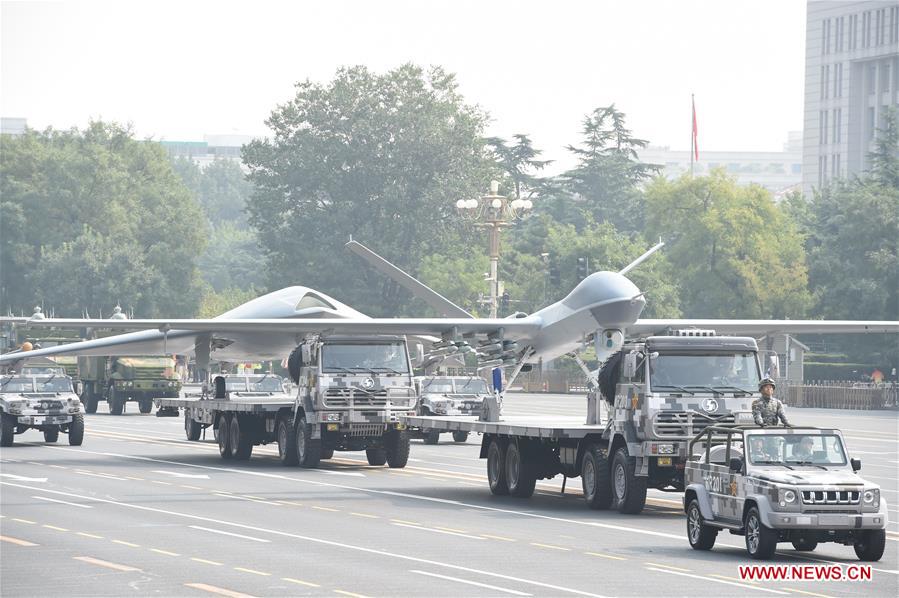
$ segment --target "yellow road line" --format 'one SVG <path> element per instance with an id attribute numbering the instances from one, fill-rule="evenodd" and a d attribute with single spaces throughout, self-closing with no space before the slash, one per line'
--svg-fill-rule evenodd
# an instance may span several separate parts
<path id="1" fill-rule="evenodd" d="M 66 532 L 71 531 L 66 528 L 45 524 L 42 527 L 55 530 L 58 531 Z"/>
<path id="2" fill-rule="evenodd" d="M 452 532 L 465 534 L 469 534 L 468 530 L 463 530 L 454 528 L 435 526 L 435 529 Z"/>
<path id="3" fill-rule="evenodd" d="M 181 487 L 186 489 L 199 490 L 204 490 L 203 488 L 195 486 L 182 484 Z"/>
<path id="4" fill-rule="evenodd" d="M 80 557 L 73 557 L 73 559 L 103 567 L 119 571 L 130 572 L 137 571 L 141 571 L 140 569 L 132 566 L 115 563 L 81 555 Z"/>
<path id="5" fill-rule="evenodd" d="M 114 543 L 131 547 L 140 547 L 140 545 L 138 544 L 133 543 L 125 541 L 117 540 L 112 540 L 113 544 Z"/>
<path id="6" fill-rule="evenodd" d="M 304 503 L 299 502 L 295 501 L 281 500 L 283 501 L 277 501 L 282 504 L 294 506 L 298 506 L 300 507 L 305 506 Z"/>
<path id="7" fill-rule="evenodd" d="M 48 466 L 52 468 L 63 469 L 68 469 L 67 467 L 53 464 L 49 464 Z"/>
<path id="8" fill-rule="evenodd" d="M 271 573 L 264 572 L 256 570 L 240 567 L 234 567 L 234 570 L 253 574 L 263 576 L 270 576 Z"/>
<path id="9" fill-rule="evenodd" d="M 660 567 L 677 571 L 687 572 L 691 572 L 692 570 L 684 568 L 650 562 L 645 562 L 644 564 L 655 567 Z"/>
<path id="10" fill-rule="evenodd" d="M 349 513 L 354 516 L 375 519 L 380 518 L 379 516 L 363 513 L 353 512 Z"/>
<path id="11" fill-rule="evenodd" d="M 205 559 L 195 557 L 191 557 L 191 560 L 202 563 L 216 566 L 220 566 L 223 564 L 222 563 Z"/>
<path id="12" fill-rule="evenodd" d="M 157 553 L 175 557 L 180 556 L 182 556 L 178 553 L 172 552 L 160 549 L 152 548 L 150 550 Z"/>
<path id="13" fill-rule="evenodd" d="M 186 583 L 185 586 L 195 589 L 231 598 L 251 598 L 251 595 L 246 594 L 202 583 Z"/>
<path id="14" fill-rule="evenodd" d="M 488 534 L 480 534 L 481 536 L 485 538 L 508 542 L 516 542 L 517 540 L 510 538 L 499 536 L 492 535 Z"/>
<path id="15" fill-rule="evenodd" d="M 332 512 L 337 512 L 340 510 L 338 509 L 331 508 L 329 507 L 323 507 L 315 505 L 310 508 L 317 510 Z"/>
<path id="16" fill-rule="evenodd" d="M 151 483 L 162 485 L 170 486 L 173 485 L 172 483 L 168 482 L 155 480 L 151 480 Z"/>
<path id="17" fill-rule="evenodd" d="M 286 577 L 282 577 L 281 580 L 300 585 L 311 587 L 322 587 L 318 584 L 317 584 L 297 579 L 293 578 Z"/>
<path id="18" fill-rule="evenodd" d="M 18 522 L 28 524 L 35 524 L 36 522 L 30 520 L 18 518 L 12 518 L 12 520 Z"/>
<path id="19" fill-rule="evenodd" d="M 98 539 L 104 539 L 104 537 L 99 535 L 92 534 L 83 532 L 76 532 L 77 534 L 78 535 L 91 538 Z"/>
<path id="20" fill-rule="evenodd" d="M 0 535 L 0 541 L 11 543 L 16 545 L 29 547 L 32 546 L 39 546 L 38 544 L 34 543 L 24 540 L 16 538 Z"/>
<path id="21" fill-rule="evenodd" d="M 132 476 L 127 476 L 127 475 L 123 477 L 125 477 L 128 479 L 138 481 L 145 481 L 145 479 L 140 477 Z"/>
<path id="22" fill-rule="evenodd" d="M 348 596 L 355 598 L 367 598 L 367 597 L 363 595 L 345 591 L 337 589 L 335 589 L 334 592 L 340 594 Z"/>
<path id="23" fill-rule="evenodd" d="M 785 590 L 790 592 L 794 592 L 812 596 L 823 598 L 833 598 L 830 596 L 826 595 L 807 591 L 790 588 L 782 587 L 779 589 Z"/>
<path id="24" fill-rule="evenodd" d="M 417 526 L 422 525 L 420 524 L 421 523 L 404 520 L 396 519 L 390 519 L 391 522 L 403 524 Z"/>
<path id="25" fill-rule="evenodd" d="M 552 549 L 562 551 L 570 551 L 570 548 L 561 547 L 553 545 L 544 544 L 540 543 L 532 542 L 529 544 L 533 546 L 549 549 Z"/>
<path id="26" fill-rule="evenodd" d="M 593 552 L 585 552 L 585 554 L 592 556 L 615 560 L 629 560 L 625 557 L 622 557 L 608 554 Z"/>

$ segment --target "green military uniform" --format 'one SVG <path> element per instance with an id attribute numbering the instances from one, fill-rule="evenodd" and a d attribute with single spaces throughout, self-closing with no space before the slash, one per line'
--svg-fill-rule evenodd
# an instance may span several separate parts
<path id="1" fill-rule="evenodd" d="M 762 426 L 769 425 L 778 425 L 779 420 L 784 427 L 790 425 L 785 415 L 782 402 L 773 396 L 769 398 L 764 397 L 754 400 L 752 404 L 752 412 L 756 425 Z"/>

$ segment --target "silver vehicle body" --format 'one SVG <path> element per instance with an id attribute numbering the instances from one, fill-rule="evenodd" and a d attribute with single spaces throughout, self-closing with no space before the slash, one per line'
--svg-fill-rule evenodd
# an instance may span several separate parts
<path id="1" fill-rule="evenodd" d="M 72 422 L 75 415 L 83 413 L 83 407 L 73 387 L 72 379 L 64 375 L 51 373 L 38 375 L 22 375 L 14 374 L 0 377 L 0 411 L 4 418 L 15 418 L 16 434 L 32 428 L 42 430 L 66 426 Z"/>
<path id="2" fill-rule="evenodd" d="M 419 379 L 419 398 L 416 413 L 420 415 L 462 415 L 479 416 L 485 399 L 491 392 L 486 382 L 482 378 L 467 376 L 430 376 Z"/>

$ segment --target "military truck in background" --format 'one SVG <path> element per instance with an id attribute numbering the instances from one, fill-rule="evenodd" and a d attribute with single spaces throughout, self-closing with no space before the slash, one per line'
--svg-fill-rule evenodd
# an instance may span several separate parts
<path id="1" fill-rule="evenodd" d="M 36 429 L 43 433 L 45 441 L 49 443 L 56 442 L 61 431 L 68 435 L 70 445 L 77 446 L 82 444 L 84 433 L 84 413 L 81 402 L 75 392 L 72 379 L 59 371 L 39 372 L 48 366 L 37 366 L 30 369 L 24 367 L 22 373 L 11 373 L 0 377 L 0 446 L 9 447 L 13 445 L 15 435 L 23 433 L 29 429 Z"/>
<path id="2" fill-rule="evenodd" d="M 97 357 L 79 356 L 78 361 L 78 368 L 83 388 L 82 397 L 87 413 L 95 413 L 100 401 L 107 401 L 111 415 L 122 415 L 127 401 L 137 402 L 141 413 L 151 413 L 154 398 L 178 397 L 181 389 L 181 381 L 176 372 L 175 359 L 171 357 Z"/>
<path id="3" fill-rule="evenodd" d="M 588 398 L 586 421 L 549 415 L 503 416 L 486 408 L 481 418 L 461 416 L 415 416 L 402 419 L 409 426 L 446 431 L 476 432 L 482 434 L 481 458 L 486 458 L 489 488 L 493 494 L 531 497 L 538 479 L 550 479 L 561 473 L 565 478 L 581 476 L 585 504 L 594 509 L 615 508 L 623 513 L 640 514 L 645 504 L 647 487 L 668 491 L 683 491 L 689 440 L 708 426 L 734 426 L 752 423 L 751 404 L 759 395 L 760 368 L 757 343 L 753 338 L 716 336 L 714 331 L 683 330 L 626 343 L 604 362 Z"/>

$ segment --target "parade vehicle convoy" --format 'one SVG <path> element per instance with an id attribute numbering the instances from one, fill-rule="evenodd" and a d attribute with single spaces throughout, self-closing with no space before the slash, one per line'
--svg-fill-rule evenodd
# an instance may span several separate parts
<path id="1" fill-rule="evenodd" d="M 281 463 L 311 468 L 317 467 L 321 459 L 330 459 L 335 451 L 354 451 L 365 450 L 369 464 L 405 468 L 409 454 L 409 433 L 397 417 L 413 413 L 416 398 L 406 339 L 401 336 L 328 336 L 314 335 L 305 339 L 290 355 L 288 362 L 291 377 L 298 386 L 296 395 L 258 390 L 259 386 L 275 380 L 270 377 L 265 381 L 247 377 L 247 386 L 233 378 L 238 390 L 228 390 L 228 381 L 224 376 L 213 379 L 215 388 L 198 398 L 194 397 L 156 399 L 159 408 L 178 408 L 184 411 L 186 435 L 191 440 L 197 439 L 202 428 L 212 426 L 215 430 L 221 456 L 226 459 L 249 459 L 254 445 L 277 442 Z"/>
<path id="2" fill-rule="evenodd" d="M 484 379 L 476 376 L 430 376 L 421 378 L 419 382 L 419 398 L 416 408 L 416 415 L 425 416 L 462 415 L 480 417 L 485 398 L 492 393 Z M 437 429 L 427 429 L 411 428 L 410 433 L 417 438 L 423 438 L 425 444 L 434 445 L 438 444 L 441 431 Z M 469 435 L 467 431 L 457 430 L 452 433 L 454 442 L 465 443 Z"/>
<path id="3" fill-rule="evenodd" d="M 22 373 L 11 373 L 0 377 L 0 446 L 7 447 L 14 445 L 14 435 L 23 433 L 29 429 L 35 429 L 42 432 L 46 442 L 57 442 L 60 431 L 68 435 L 70 445 L 77 446 L 82 444 L 84 433 L 84 413 L 81 402 L 73 386 L 73 381 L 62 372 L 38 373 L 25 367 L 27 371 Z"/>
<path id="4" fill-rule="evenodd" d="M 731 426 L 752 423 L 751 402 L 757 397 L 760 374 L 757 343 L 753 338 L 715 336 L 713 331 L 683 330 L 628 343 L 606 360 L 598 375 L 598 388 L 588 393 L 588 411 L 586 423 L 569 417 L 535 415 L 498 417 L 489 401 L 482 417 L 446 416 L 417 416 L 401 418 L 407 425 L 444 431 L 476 432 L 482 435 L 480 458 L 486 458 L 489 487 L 493 494 L 531 497 L 537 480 L 556 476 L 581 477 L 585 503 L 592 509 L 615 508 L 623 513 L 639 514 L 644 507 L 647 488 L 682 492 L 689 440 L 708 426 Z"/>
<path id="5" fill-rule="evenodd" d="M 141 413 L 151 413 L 154 399 L 165 397 L 178 398 L 181 387 L 181 381 L 177 374 L 175 358 L 169 357 L 109 357 L 79 356 L 78 361 L 78 369 L 83 386 L 82 397 L 87 413 L 95 413 L 100 401 L 107 402 L 110 414 L 121 415 L 124 411 L 127 402 L 137 402 Z"/>
<path id="6" fill-rule="evenodd" d="M 887 506 L 878 485 L 866 481 L 857 474 L 861 467 L 860 460 L 850 459 L 840 430 L 799 427 L 749 427 L 729 428 L 711 426 L 696 435 L 690 443 L 690 457 L 685 472 L 687 485 L 684 497 L 688 542 L 696 551 L 713 548 L 718 532 L 726 529 L 732 534 L 744 536 L 747 552 L 753 559 L 767 559 L 774 555 L 778 542 L 790 542 L 798 551 L 813 551 L 821 542 L 834 542 L 852 546 L 861 561 L 877 561 L 883 556 L 886 538 Z"/>

